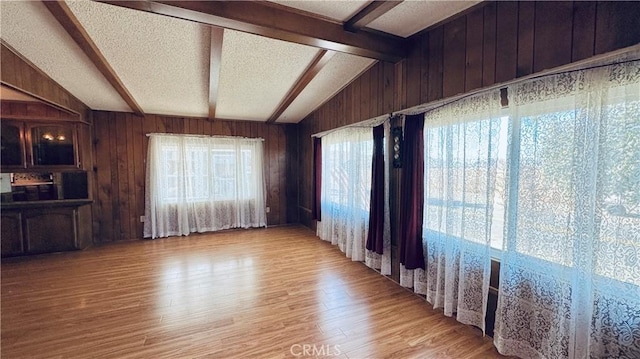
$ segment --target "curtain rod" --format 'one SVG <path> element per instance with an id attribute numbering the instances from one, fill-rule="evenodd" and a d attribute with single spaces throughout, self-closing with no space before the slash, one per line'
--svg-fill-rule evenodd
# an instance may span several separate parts
<path id="1" fill-rule="evenodd" d="M 242 139 L 257 140 L 264 141 L 264 138 L 258 137 L 259 138 L 254 138 L 239 136 L 214 135 L 207 135 L 187 134 L 165 133 L 148 133 L 145 137 L 158 136 L 166 136 L 185 137 L 206 138 L 210 138 L 233 139 Z"/>
<path id="2" fill-rule="evenodd" d="M 610 66 L 629 63 L 634 62 L 640 60 L 640 59 L 635 59 L 612 63 L 597 65 L 592 66 L 579 69 L 571 70 L 549 74 L 533 76 L 523 80 L 514 81 L 507 84 L 503 84 L 499 86 L 500 89 L 506 88 L 506 87 L 518 84 L 522 82 L 540 79 L 546 77 L 572 73 L 575 72 L 588 70 Z M 425 113 L 444 107 L 448 105 L 464 99 L 478 95 L 485 92 L 494 91 L 498 89 L 498 87 L 493 87 L 494 88 L 483 89 L 483 91 L 477 92 L 446 101 L 438 105 L 431 107 L 425 111 Z"/>

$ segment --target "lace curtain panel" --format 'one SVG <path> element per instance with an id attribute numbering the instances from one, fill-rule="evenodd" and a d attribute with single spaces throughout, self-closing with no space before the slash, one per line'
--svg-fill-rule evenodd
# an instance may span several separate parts
<path id="1" fill-rule="evenodd" d="M 181 235 L 187 235 L 192 232 L 205 232 L 231 228 L 266 227 L 265 196 L 265 187 L 263 169 L 263 141 L 259 139 L 171 135 L 154 134 L 150 136 L 147 158 L 144 237 L 154 238 Z"/>
<path id="2" fill-rule="evenodd" d="M 343 253 L 354 261 L 366 261 L 367 265 L 380 268 L 384 266 L 386 271 L 390 272 L 390 240 L 384 241 L 388 247 L 381 256 L 366 250 L 366 242 L 368 229 L 371 189 L 373 145 L 372 127 L 354 127 L 336 131 L 322 137 L 322 176 L 321 205 L 322 219 L 317 224 L 317 235 L 322 239 L 338 246 Z M 384 209 L 388 217 L 388 204 Z"/>
<path id="3" fill-rule="evenodd" d="M 494 341 L 500 353 L 528 358 L 640 358 L 640 62 L 636 61 L 595 69 L 566 73 L 525 82 L 508 87 L 511 125 L 507 180 L 505 237 L 501 261 L 500 286 Z"/>
<path id="4" fill-rule="evenodd" d="M 410 271 L 403 269 L 401 273 L 404 284 L 413 287 L 416 292 L 426 295 L 426 299 L 436 308 L 444 308 L 444 315 L 451 316 L 455 315 L 458 321 L 484 329 L 484 323 L 489 285 L 492 235 L 500 235 L 500 231 L 491 230 L 494 216 L 494 199 L 496 195 L 496 178 L 498 170 L 498 149 L 507 145 L 500 146 L 500 133 L 503 120 L 500 115 L 500 91 L 492 91 L 457 101 L 425 114 L 424 143 L 425 160 L 424 173 L 423 249 L 427 269 Z"/>

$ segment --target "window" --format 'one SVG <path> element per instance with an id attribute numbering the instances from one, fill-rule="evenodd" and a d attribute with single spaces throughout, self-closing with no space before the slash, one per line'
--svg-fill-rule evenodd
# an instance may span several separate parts
<path id="1" fill-rule="evenodd" d="M 463 123 L 427 122 L 425 130 L 425 231 L 445 233 L 450 237 L 483 243 L 486 228 L 490 228 L 490 243 L 496 257 L 500 257 L 505 233 L 505 210 L 510 192 L 514 197 L 517 242 L 515 249 L 518 253 L 565 266 L 572 266 L 575 257 L 573 237 L 576 233 L 576 222 L 579 218 L 581 196 L 576 189 L 580 181 L 576 173 L 578 151 L 589 151 L 592 139 L 585 138 L 584 118 L 588 115 L 583 109 L 572 110 L 549 101 L 543 104 L 535 103 L 529 106 L 521 106 L 508 117 L 509 109 L 503 110 L 501 117 L 492 120 L 481 116 Z M 640 247 L 633 239 L 640 227 L 640 134 L 636 118 L 628 114 L 639 112 L 640 100 L 630 100 L 623 89 L 611 89 L 609 96 L 611 101 L 603 108 L 604 120 L 598 144 L 600 156 L 596 185 L 599 191 L 593 194 L 600 242 L 611 245 L 610 259 L 621 253 L 638 251 Z M 613 273 L 604 256 L 598 263 L 599 272 L 640 285 L 640 280 L 630 262 Z M 510 170 L 513 183 L 509 183 L 507 177 L 507 165 L 512 166 Z M 615 240 L 616 236 L 629 239 Z"/>
<path id="2" fill-rule="evenodd" d="M 368 228 L 371 187 L 373 144 L 372 128 L 350 128 L 339 130 L 322 137 L 322 178 L 321 201 L 322 220 L 318 224 L 317 231 L 320 238 L 336 244 L 348 257 L 355 261 L 365 261 L 365 245 Z"/>
<path id="3" fill-rule="evenodd" d="M 640 100 L 622 86 L 609 88 L 597 120 L 593 111 L 572 98 L 562 97 L 518 105 L 518 110 L 513 110 L 514 136 L 513 158 L 511 172 L 515 179 L 512 185 L 515 196 L 510 221 L 514 222 L 509 236 L 516 237 L 514 250 L 518 253 L 550 263 L 571 267 L 576 265 L 586 241 L 595 246 L 599 254 L 595 262 L 597 274 L 640 286 L 637 261 L 624 259 L 631 253 L 640 253 L 639 231 L 640 225 L 640 128 L 637 115 L 640 111 Z"/>
<path id="4" fill-rule="evenodd" d="M 498 250 L 502 247 L 502 234 L 504 211 L 505 176 L 508 128 L 508 119 L 500 109 L 498 92 L 492 92 L 485 95 L 475 96 L 427 113 L 425 119 L 424 142 L 424 197 L 423 235 L 426 241 L 431 240 L 439 242 L 464 240 L 480 245 L 489 244 Z"/>
<path id="5" fill-rule="evenodd" d="M 234 227 L 265 226 L 265 218 L 262 140 L 241 138 L 217 138 L 198 136 L 153 135 L 150 140 L 148 162 L 149 186 L 145 227 L 145 236 L 155 237 L 154 230 L 165 235 L 187 234 L 196 231 L 200 232 Z"/>
<path id="6" fill-rule="evenodd" d="M 221 201 L 239 199 L 249 199 L 255 195 L 255 188 L 252 184 L 255 171 L 254 166 L 254 151 L 250 148 L 241 148 L 237 151 L 231 146 L 220 146 L 220 148 L 212 148 L 200 145 L 184 146 L 184 168 L 181 165 L 179 147 L 172 145 L 167 145 L 162 148 L 163 179 L 165 191 L 161 194 L 162 203 L 176 203 L 180 198 L 181 174 L 184 170 L 185 199 L 190 202 L 209 201 L 207 200 Z"/>
<path id="7" fill-rule="evenodd" d="M 371 161 L 373 150 L 373 140 L 364 140 L 360 139 L 352 142 L 328 142 L 326 146 L 327 148 L 323 155 L 323 164 L 328 163 L 327 169 L 328 175 L 323 182 L 323 193 L 326 189 L 326 195 L 323 200 L 329 202 L 335 206 L 348 207 L 352 210 L 356 210 L 368 212 L 370 204 L 371 180 Z M 345 195 L 345 191 L 353 192 L 350 196 Z"/>
<path id="8" fill-rule="evenodd" d="M 501 259 L 500 286 L 494 341 L 501 354 L 525 357 L 637 357 L 640 332 L 640 221 L 638 189 L 640 182 L 640 63 L 635 60 L 609 66 L 542 77 L 509 86 L 510 144 L 508 148 L 505 237 Z"/>

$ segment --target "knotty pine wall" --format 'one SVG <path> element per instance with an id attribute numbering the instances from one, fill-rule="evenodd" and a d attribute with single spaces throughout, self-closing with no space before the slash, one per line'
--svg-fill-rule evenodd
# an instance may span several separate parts
<path id="1" fill-rule="evenodd" d="M 264 138 L 265 158 L 265 171 L 267 195 L 266 203 L 270 210 L 267 216 L 267 225 L 278 225 L 298 222 L 297 213 L 297 139 L 294 125 L 279 125 L 248 121 L 227 121 L 154 115 L 146 115 L 142 117 L 127 113 L 94 111 L 94 144 L 96 185 L 94 200 L 94 242 L 105 242 L 138 239 L 142 238 L 143 225 L 140 221 L 140 216 L 144 215 L 145 163 L 148 142 L 147 133 L 167 133 L 238 136 L 257 138 Z"/>

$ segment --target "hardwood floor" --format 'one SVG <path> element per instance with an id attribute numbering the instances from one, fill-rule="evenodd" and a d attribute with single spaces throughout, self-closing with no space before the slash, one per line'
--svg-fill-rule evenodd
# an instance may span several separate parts
<path id="1" fill-rule="evenodd" d="M 1 353 L 3 358 L 89 358 L 296 358 L 313 357 L 360 358 L 501 358 L 493 346 L 491 338 L 482 336 L 479 330 L 463 325 L 435 310 L 426 302 L 360 263 L 350 261 L 335 247 L 318 239 L 309 229 L 299 226 L 251 230 L 242 230 L 177 238 L 120 243 L 81 251 L 2 261 L 1 269 Z"/>

